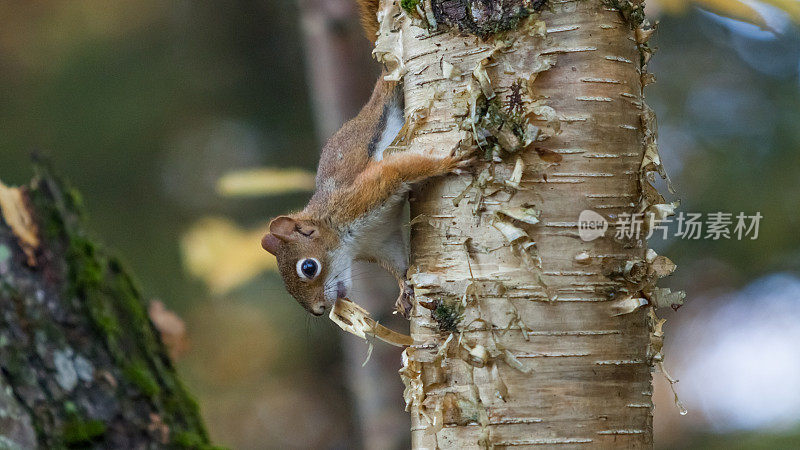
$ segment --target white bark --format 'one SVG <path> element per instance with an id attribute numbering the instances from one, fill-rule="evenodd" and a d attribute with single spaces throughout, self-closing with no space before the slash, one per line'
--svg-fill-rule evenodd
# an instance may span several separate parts
<path id="1" fill-rule="evenodd" d="M 494 167 L 493 181 L 469 191 L 456 207 L 454 202 L 476 175 L 450 176 L 417 189 L 412 198 L 412 273 L 419 303 L 465 304 L 463 318 L 444 350 L 449 333 L 441 331 L 430 310 L 416 304 L 412 319 L 412 334 L 417 344 L 409 349 L 404 374 L 411 409 L 413 448 L 525 447 L 530 446 L 643 448 L 652 446 L 651 364 L 648 354 L 650 331 L 645 310 L 612 317 L 612 300 L 622 295 L 626 283 L 611 274 L 637 258 L 644 258 L 644 247 L 615 241 L 611 229 L 605 238 L 586 243 L 578 237 L 576 222 L 582 210 L 591 209 L 607 217 L 633 211 L 640 198 L 639 174 L 644 152 L 643 105 L 640 54 L 631 25 L 616 11 L 596 0 L 574 1 L 553 1 L 551 11 L 542 14 L 547 37 L 536 36 L 537 22 L 531 18 L 503 37 L 512 47 L 450 31 L 431 33 L 400 17 L 402 51 L 407 117 L 417 124 L 407 150 L 444 156 L 472 141 L 473 131 L 462 125 L 476 96 L 469 93 L 468 85 L 488 95 L 478 66 L 483 60 L 491 86 L 505 106 L 511 85 L 521 79 L 528 88 L 525 111 L 531 123 L 541 128 L 545 139 L 485 167 Z M 540 223 L 534 225 L 509 218 L 520 208 L 538 210 Z M 502 185 L 515 184 L 514 168 L 525 167 L 517 189 L 496 190 Z M 535 249 L 522 247 L 534 241 L 542 264 L 537 268 Z M 493 225 L 512 224 L 502 233 Z"/>

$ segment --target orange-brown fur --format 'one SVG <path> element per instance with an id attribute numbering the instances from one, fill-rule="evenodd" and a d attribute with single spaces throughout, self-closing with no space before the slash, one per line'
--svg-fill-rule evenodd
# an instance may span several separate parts
<path id="1" fill-rule="evenodd" d="M 331 198 L 330 205 L 334 211 L 331 217 L 335 222 L 352 220 L 365 214 L 377 206 L 390 195 L 400 189 L 403 183 L 415 183 L 431 177 L 445 174 L 456 170 L 460 161 L 456 158 L 449 158 L 439 159 L 417 154 L 394 153 L 388 156 L 382 161 L 374 161 L 367 164 L 363 171 L 357 176 L 352 185 L 341 191 L 336 192 Z"/>
<path id="2" fill-rule="evenodd" d="M 323 215 L 330 206 L 332 190 L 339 190 L 351 185 L 365 169 L 371 161 L 367 151 L 369 142 L 379 122 L 384 106 L 396 93 L 399 88 L 398 82 L 386 81 L 381 77 L 378 81 L 369 100 L 356 117 L 344 124 L 342 128 L 331 137 L 322 150 L 316 176 L 317 189 L 310 201 L 306 211 L 319 216 Z M 345 206 L 339 203 L 338 207 Z M 328 188 L 332 184 L 333 189 Z"/>

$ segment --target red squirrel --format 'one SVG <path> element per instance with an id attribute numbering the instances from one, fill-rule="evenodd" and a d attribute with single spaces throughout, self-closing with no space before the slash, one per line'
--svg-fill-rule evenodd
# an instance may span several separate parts
<path id="1" fill-rule="evenodd" d="M 277 258 L 279 270 L 288 291 L 306 310 L 315 315 L 322 315 L 337 299 L 346 297 L 352 286 L 352 263 L 358 260 L 378 263 L 395 277 L 400 287 L 400 294 L 396 303 L 396 310 L 408 318 L 412 306 L 413 292 L 406 278 L 408 267 L 408 252 L 402 230 L 402 213 L 406 196 L 412 184 L 437 176 L 459 171 L 472 163 L 469 159 L 452 156 L 441 158 L 415 153 L 396 152 L 384 154 L 404 125 L 404 108 L 402 84 L 384 80 L 383 73 L 375 85 L 371 98 L 358 114 L 331 137 L 322 150 L 315 181 L 316 189 L 308 204 L 302 211 L 277 217 L 269 223 L 269 232 L 262 238 L 262 247 Z M 358 0 L 365 32 L 374 45 L 378 28 L 377 18 L 378 0 Z"/>

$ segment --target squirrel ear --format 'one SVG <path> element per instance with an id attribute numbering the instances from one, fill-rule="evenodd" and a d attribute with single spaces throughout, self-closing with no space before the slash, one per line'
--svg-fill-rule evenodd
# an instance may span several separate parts
<path id="1" fill-rule="evenodd" d="M 297 224 L 297 222 L 292 218 L 288 216 L 281 216 L 274 219 L 270 222 L 269 229 L 270 234 L 282 241 L 288 241 L 295 240 L 298 238 L 294 234 Z"/>
<path id="2" fill-rule="evenodd" d="M 298 240 L 300 235 L 310 238 L 316 237 L 318 229 L 315 225 L 305 222 L 296 221 L 294 218 L 287 216 L 281 216 L 274 219 L 270 222 L 269 229 L 270 233 L 279 239 L 285 242 Z"/>
<path id="3" fill-rule="evenodd" d="M 298 232 L 304 236 L 309 238 L 313 238 L 317 236 L 317 227 L 314 225 L 306 223 L 297 223 L 296 230 Z"/>
<path id="4" fill-rule="evenodd" d="M 269 233 L 267 233 L 262 239 L 261 244 L 263 249 L 273 255 L 277 256 L 278 249 L 282 243 L 280 239 Z"/>

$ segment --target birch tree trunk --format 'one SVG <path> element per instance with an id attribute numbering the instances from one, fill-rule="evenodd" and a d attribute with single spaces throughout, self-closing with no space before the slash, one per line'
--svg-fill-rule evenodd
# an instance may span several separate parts
<path id="1" fill-rule="evenodd" d="M 411 275 L 417 299 L 411 323 L 415 345 L 407 349 L 402 374 L 412 418 L 413 448 L 523 447 L 541 445 L 563 448 L 646 448 L 652 446 L 651 319 L 643 309 L 617 316 L 642 286 L 642 276 L 630 271 L 646 258 L 642 241 L 614 239 L 613 231 L 588 243 L 579 238 L 577 222 L 581 211 L 594 210 L 607 219 L 643 210 L 640 172 L 650 131 L 644 127 L 650 117 L 643 102 L 644 46 L 649 30 L 639 29 L 641 8 L 627 1 L 618 2 L 555 0 L 550 2 L 483 0 L 479 1 L 431 0 L 400 14 L 399 6 L 383 1 L 381 33 L 375 52 L 394 76 L 404 76 L 407 119 L 412 123 L 406 150 L 442 156 L 477 149 L 482 161 L 472 174 L 439 179 L 417 189 L 411 197 L 412 237 Z"/>

